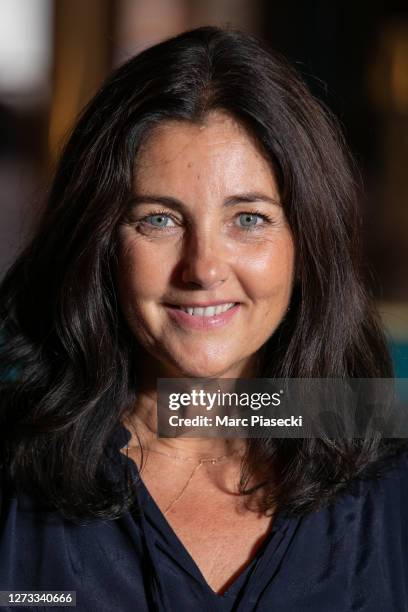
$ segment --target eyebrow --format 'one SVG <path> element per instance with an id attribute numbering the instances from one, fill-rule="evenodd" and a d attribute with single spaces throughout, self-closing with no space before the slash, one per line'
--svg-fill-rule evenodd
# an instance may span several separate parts
<path id="1" fill-rule="evenodd" d="M 135 194 L 130 201 L 130 206 L 135 206 L 139 204 L 159 204 L 183 212 L 187 212 L 187 206 L 180 200 L 176 198 L 168 196 L 163 196 L 152 194 Z M 272 205 L 281 207 L 281 203 L 278 200 L 259 192 L 245 192 L 230 196 L 223 201 L 223 206 L 228 207 L 244 203 L 266 202 L 272 204 Z"/>

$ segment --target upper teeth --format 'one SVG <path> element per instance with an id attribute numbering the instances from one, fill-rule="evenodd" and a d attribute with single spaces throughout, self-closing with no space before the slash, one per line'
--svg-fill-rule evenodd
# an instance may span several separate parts
<path id="1" fill-rule="evenodd" d="M 209 317 L 217 315 L 224 312 L 233 307 L 236 303 L 227 303 L 216 306 L 212 306 L 204 308 L 200 307 L 195 308 L 189 307 L 178 307 L 184 311 L 191 315 L 198 316 L 204 316 Z"/>

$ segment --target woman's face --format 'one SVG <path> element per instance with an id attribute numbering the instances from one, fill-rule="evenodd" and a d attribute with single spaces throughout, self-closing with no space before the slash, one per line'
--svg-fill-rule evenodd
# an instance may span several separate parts
<path id="1" fill-rule="evenodd" d="M 292 236 L 279 201 L 278 187 L 270 166 L 248 133 L 228 115 L 218 112 L 210 114 L 203 126 L 174 120 L 160 125 L 147 140 L 137 156 L 134 178 L 134 200 L 127 218 L 120 228 L 120 246 L 118 280 L 121 306 L 130 327 L 140 344 L 150 355 L 149 362 L 157 376 L 178 377 L 236 377 L 254 374 L 255 355 L 273 333 L 286 313 L 291 296 L 294 266 L 294 248 Z M 213 310 L 191 310 L 195 306 L 209 305 L 235 305 L 222 315 Z"/>

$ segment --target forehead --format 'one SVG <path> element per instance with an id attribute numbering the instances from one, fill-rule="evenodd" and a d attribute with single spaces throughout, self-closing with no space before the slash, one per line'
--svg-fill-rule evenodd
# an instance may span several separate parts
<path id="1" fill-rule="evenodd" d="M 207 182 L 210 176 L 212 182 L 247 180 L 251 177 L 252 183 L 270 181 L 275 185 L 270 162 L 254 138 L 243 125 L 224 112 L 213 112 L 201 123 L 171 120 L 160 124 L 147 136 L 138 153 L 135 163 L 135 182 L 139 189 L 152 181 L 162 183 L 167 180 L 184 182 L 206 177 Z"/>

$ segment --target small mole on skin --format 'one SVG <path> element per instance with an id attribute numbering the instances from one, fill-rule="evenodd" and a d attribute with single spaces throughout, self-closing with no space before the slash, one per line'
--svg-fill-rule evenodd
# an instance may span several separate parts
<path id="1" fill-rule="evenodd" d="M 187 164 L 187 168 L 191 168 L 192 166 L 192 162 L 190 162 Z"/>

